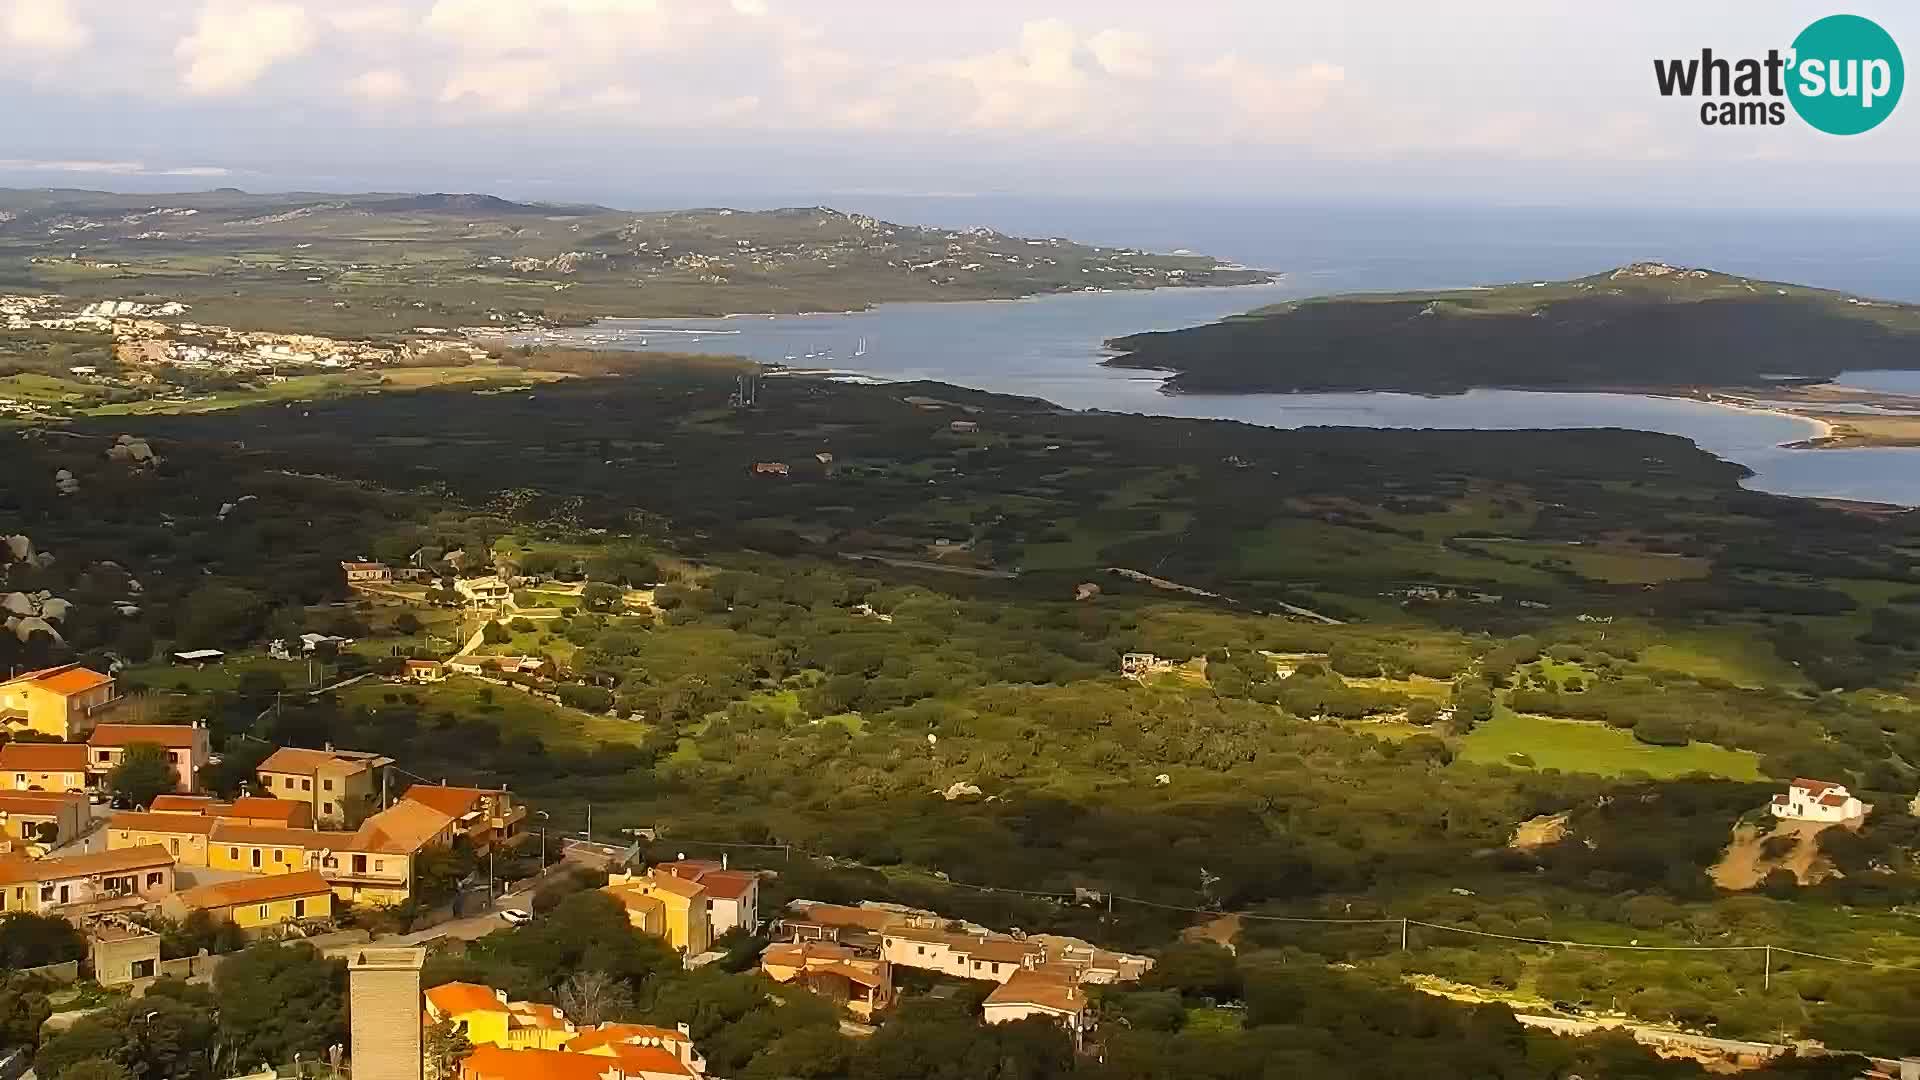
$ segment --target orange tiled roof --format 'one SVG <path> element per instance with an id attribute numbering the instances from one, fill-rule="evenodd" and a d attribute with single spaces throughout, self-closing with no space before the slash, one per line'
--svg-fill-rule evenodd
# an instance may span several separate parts
<path id="1" fill-rule="evenodd" d="M 211 834 L 218 820 L 204 816 L 170 813 L 118 812 L 109 819 L 107 827 L 111 830 L 126 830 L 155 833 L 188 834 L 206 836 Z"/>
<path id="2" fill-rule="evenodd" d="M 34 673 L 28 676 L 37 688 L 62 696 L 71 696 L 113 683 L 113 677 L 76 665 L 70 665 Z"/>
<path id="3" fill-rule="evenodd" d="M 511 1025 L 542 1030 L 565 1030 L 570 1024 L 564 1012 L 556 1006 L 528 1001 L 508 1002 Z"/>
<path id="4" fill-rule="evenodd" d="M 342 752 L 282 746 L 262 760 L 256 771 L 302 775 L 314 773 L 323 769 L 342 771 L 350 774 L 371 766 L 387 763 L 391 761 L 374 754 L 359 752 Z"/>
<path id="5" fill-rule="evenodd" d="M 240 824 L 226 819 L 213 819 L 212 840 L 217 843 L 294 847 L 317 850 L 336 846 L 347 834 L 322 832 L 317 830 Z"/>
<path id="6" fill-rule="evenodd" d="M 55 792 L 10 791 L 0 793 L 0 811 L 28 816 L 45 815 L 56 815 L 65 807 L 76 805 L 86 806 L 86 797 L 77 793 Z"/>
<path id="7" fill-rule="evenodd" d="M 697 882 L 687 880 L 668 873 L 657 873 L 648 875 L 647 882 L 660 890 L 688 900 L 699 898 L 707 894 L 705 888 Z"/>
<path id="8" fill-rule="evenodd" d="M 155 798 L 148 809 L 155 813 L 181 813 L 202 814 L 212 807 L 220 805 L 211 796 L 201 795 L 163 794 Z"/>
<path id="9" fill-rule="evenodd" d="M 138 743 L 149 743 L 172 749 L 189 749 L 195 744 L 197 732 L 203 735 L 205 730 L 189 725 L 111 724 L 99 724 L 89 734 L 86 742 L 89 747 L 121 747 Z"/>
<path id="10" fill-rule="evenodd" d="M 87 746 L 77 743 L 54 743 L 10 742 L 0 747 L 0 771 L 67 772 L 84 772 L 87 766 Z"/>
<path id="11" fill-rule="evenodd" d="M 617 1044 L 644 1044 L 648 1042 L 690 1044 L 690 1038 L 676 1030 L 649 1025 L 608 1022 L 597 1026 L 581 1028 L 578 1035 L 567 1044 L 569 1051 L 583 1053 Z"/>
<path id="12" fill-rule="evenodd" d="M 231 805 L 213 804 L 208 812 L 237 818 L 277 820 L 292 827 L 296 821 L 303 827 L 310 820 L 311 808 L 307 803 L 268 797 L 245 796 L 235 800 Z"/>
<path id="13" fill-rule="evenodd" d="M 425 998 L 429 1005 L 444 1017 L 448 1017 L 477 1012 L 506 1012 L 509 1008 L 492 989 L 483 985 L 464 982 L 450 982 L 425 990 Z"/>
<path id="14" fill-rule="evenodd" d="M 364 850 L 398 854 L 411 853 L 428 844 L 453 822 L 453 818 L 432 807 L 403 800 L 386 810 L 367 818 L 350 838 L 343 839 L 338 846 L 348 850 Z"/>
<path id="15" fill-rule="evenodd" d="M 0 882 L 46 881 L 118 873 L 172 865 L 174 860 L 164 847 L 157 845 L 145 845 L 137 847 L 55 858 L 0 865 Z"/>
<path id="16" fill-rule="evenodd" d="M 213 909 L 252 904 L 264 904 L 277 901 L 315 896 L 331 892 L 331 886 L 316 870 L 296 873 L 250 877 L 200 886 L 178 894 L 180 902 L 193 909 Z"/>
<path id="17" fill-rule="evenodd" d="M 461 1064 L 462 1080 L 601 1080 L 609 1072 L 654 1073 L 680 1077 L 692 1077 L 692 1072 L 669 1053 L 652 1047 L 620 1047 L 614 1059 L 603 1056 L 534 1049 L 508 1050 L 488 1043 L 475 1048 Z"/>
<path id="18" fill-rule="evenodd" d="M 503 792 L 476 788 L 421 784 L 414 784 L 402 795 L 403 801 L 412 801 L 432 808 L 451 818 L 458 818 L 474 809 L 481 796 L 502 794 Z"/>
<path id="19" fill-rule="evenodd" d="M 738 901 L 754 888 L 758 875 L 741 871 L 720 870 L 703 872 L 696 880 L 713 898 Z"/>
<path id="20" fill-rule="evenodd" d="M 1085 993 L 1066 980 L 1037 972 L 1023 970 L 1015 972 L 1008 981 L 995 989 L 985 1000 L 985 1005 L 1028 1005 L 1065 1013 L 1077 1013 L 1087 1008 L 1087 999 Z"/>

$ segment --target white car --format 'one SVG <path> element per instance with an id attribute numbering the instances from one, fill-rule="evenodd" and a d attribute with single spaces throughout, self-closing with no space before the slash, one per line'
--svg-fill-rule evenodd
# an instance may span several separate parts
<path id="1" fill-rule="evenodd" d="M 521 926 L 533 921 L 533 915 L 526 910 L 514 908 L 500 910 L 499 914 L 500 918 L 512 926 Z"/>

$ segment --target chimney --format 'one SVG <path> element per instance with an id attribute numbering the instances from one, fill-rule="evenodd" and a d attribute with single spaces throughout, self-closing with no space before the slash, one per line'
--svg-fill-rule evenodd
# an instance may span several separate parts
<path id="1" fill-rule="evenodd" d="M 423 1080 L 420 973 L 427 953 L 421 948 L 362 948 L 349 958 L 349 988 L 350 1056 L 355 1080 Z"/>

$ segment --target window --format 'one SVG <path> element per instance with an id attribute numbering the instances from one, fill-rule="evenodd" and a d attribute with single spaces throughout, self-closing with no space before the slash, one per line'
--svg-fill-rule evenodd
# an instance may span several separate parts
<path id="1" fill-rule="evenodd" d="M 273 861 L 276 863 L 280 863 L 284 862 L 284 850 L 276 848 L 273 853 Z"/>
<path id="2" fill-rule="evenodd" d="M 239 861 L 239 851 L 238 847 L 229 847 L 229 860 Z"/>
<path id="3" fill-rule="evenodd" d="M 926 950 L 924 946 L 916 946 L 916 951 L 917 955 L 923 956 L 926 954 Z"/>
<path id="4" fill-rule="evenodd" d="M 322 780 L 323 791 L 332 791 L 334 787 L 333 780 L 330 778 L 326 778 Z"/>
<path id="5" fill-rule="evenodd" d="M 294 902 L 294 918 L 301 918 L 305 917 L 305 908 L 306 902 L 304 898 L 296 898 Z"/>
<path id="6" fill-rule="evenodd" d="M 310 778 L 302 778 L 301 783 L 301 791 L 312 791 L 312 783 Z"/>
<path id="7" fill-rule="evenodd" d="M 285 788 L 288 790 L 292 790 L 295 786 L 293 777 L 285 777 L 284 782 Z"/>
<path id="8" fill-rule="evenodd" d="M 258 917 L 263 921 L 269 918 L 269 909 L 268 905 L 263 904 L 258 906 Z"/>
<path id="9" fill-rule="evenodd" d="M 333 803 L 329 802 L 323 802 L 322 807 L 322 815 L 332 815 L 334 811 Z"/>
<path id="10" fill-rule="evenodd" d="M 147 875 L 147 884 L 149 888 L 158 887 L 163 883 L 163 873 L 155 871 L 151 872 Z"/>
<path id="11" fill-rule="evenodd" d="M 356 874 L 364 874 L 367 870 L 367 857 L 364 855 L 356 854 L 352 856 L 352 871 Z"/>
<path id="12" fill-rule="evenodd" d="M 180 853 L 180 842 L 178 838 L 170 838 L 169 842 L 169 846 L 171 854 L 177 857 Z"/>
<path id="13" fill-rule="evenodd" d="M 374 859 L 373 868 L 376 873 L 384 872 L 384 859 Z"/>
<path id="14" fill-rule="evenodd" d="M 991 966 L 991 973 L 997 976 L 1000 972 L 1000 963 L 993 963 Z"/>
<path id="15" fill-rule="evenodd" d="M 101 750 L 97 752 L 96 761 L 100 763 L 105 763 L 109 761 L 111 757 L 110 751 Z"/>

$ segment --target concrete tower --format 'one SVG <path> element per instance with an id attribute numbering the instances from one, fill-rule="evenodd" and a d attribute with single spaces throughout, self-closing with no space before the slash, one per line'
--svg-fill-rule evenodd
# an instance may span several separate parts
<path id="1" fill-rule="evenodd" d="M 421 972 L 427 952 L 419 948 L 364 948 L 349 952 L 349 977 L 350 1059 L 354 1080 L 423 1080 Z"/>

